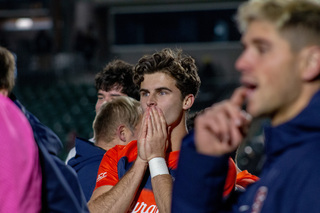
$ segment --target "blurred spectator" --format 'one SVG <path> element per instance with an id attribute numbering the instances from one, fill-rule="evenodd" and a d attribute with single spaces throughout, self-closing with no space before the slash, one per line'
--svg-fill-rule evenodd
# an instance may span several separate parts
<path id="1" fill-rule="evenodd" d="M 0 170 L 0 212 L 20 213 L 24 212 L 29 213 L 36 213 L 41 211 L 42 177 L 40 165 L 38 149 L 36 145 L 30 125 L 21 111 L 13 104 L 11 100 L 1 94 L 0 95 L 0 121 L 1 148 L 0 159 L 1 163 Z M 0 62 L 2 77 L 3 60 L 2 56 Z M 0 49 L 0 56 L 3 52 L 3 49 Z M 0 84 L 1 91 L 3 84 Z"/>
<path id="2" fill-rule="evenodd" d="M 29 122 L 32 128 L 35 141 L 38 146 L 42 173 L 42 212 L 88 212 L 88 210 L 84 196 L 76 175 L 72 168 L 65 165 L 57 156 L 58 153 L 62 147 L 62 143 L 56 134 L 52 130 L 45 126 L 21 104 L 11 92 L 14 86 L 14 80 L 15 63 L 13 55 L 5 48 L 0 47 L 0 64 L 1 68 L 0 77 L 0 82 L 1 94 L 5 96 L 10 96 L 11 100 L 19 107 Z"/>
<path id="3" fill-rule="evenodd" d="M 319 179 L 320 173 L 318 169 L 320 158 L 320 46 L 320 1 L 296 0 L 292 1 L 274 0 L 250 0 L 241 4 L 238 10 L 237 17 L 239 28 L 243 31 L 242 41 L 244 48 L 235 65 L 240 72 L 242 86 L 235 90 L 231 98 L 215 104 L 196 118 L 194 132 L 185 137 L 180 155 L 179 164 L 173 189 L 172 212 L 228 212 L 265 213 L 278 212 L 285 213 L 320 212 L 320 204 L 318 198 L 320 191 Z M 255 118 L 267 117 L 271 120 L 264 129 L 265 149 L 266 160 L 260 175 L 260 180 L 249 186 L 244 193 L 238 194 L 226 203 L 223 198 L 222 189 L 227 172 L 228 166 L 227 162 L 229 155 L 237 149 L 247 133 L 247 129 L 252 121 L 251 116 Z M 189 171 L 196 171 L 191 176 Z M 241 110 L 244 104 L 246 111 Z"/>

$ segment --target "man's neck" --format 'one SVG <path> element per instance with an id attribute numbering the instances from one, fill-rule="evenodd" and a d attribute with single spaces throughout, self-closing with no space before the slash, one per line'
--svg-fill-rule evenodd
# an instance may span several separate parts
<path id="1" fill-rule="evenodd" d="M 179 124 L 172 129 L 170 137 L 171 150 L 169 151 L 179 151 L 181 147 L 182 139 L 187 135 L 188 131 L 186 125 L 185 116 L 182 116 L 184 117 L 180 120 Z"/>
<path id="2" fill-rule="evenodd" d="M 114 141 L 107 142 L 103 141 L 99 140 L 101 141 L 97 141 L 96 140 L 95 145 L 107 151 L 115 146 L 117 143 Z"/>

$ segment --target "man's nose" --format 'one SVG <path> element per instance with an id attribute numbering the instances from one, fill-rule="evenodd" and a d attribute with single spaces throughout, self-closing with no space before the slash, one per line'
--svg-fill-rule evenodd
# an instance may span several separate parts
<path id="1" fill-rule="evenodd" d="M 252 66 L 253 55 L 248 52 L 250 51 L 244 51 L 244 53 L 243 51 L 237 60 L 235 64 L 235 68 L 240 72 L 242 72 L 240 73 L 246 72 L 250 70 Z"/>
<path id="2" fill-rule="evenodd" d="M 151 95 L 148 97 L 147 104 L 148 107 L 155 106 L 157 105 L 156 98 L 155 99 L 154 95 Z"/>

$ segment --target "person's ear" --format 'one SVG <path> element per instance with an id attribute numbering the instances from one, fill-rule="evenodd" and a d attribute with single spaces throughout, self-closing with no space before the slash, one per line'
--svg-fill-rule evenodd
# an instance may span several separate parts
<path id="1" fill-rule="evenodd" d="M 184 99 L 183 104 L 183 109 L 186 110 L 190 109 L 192 106 L 194 102 L 195 98 L 193 94 L 191 94 L 187 95 Z"/>
<path id="2" fill-rule="evenodd" d="M 303 71 L 302 76 L 303 80 L 307 81 L 311 81 L 314 80 L 319 77 L 320 73 L 320 47 L 316 46 L 312 46 L 314 47 L 309 47 L 307 50 L 306 66 L 304 70 Z"/>
<path id="3" fill-rule="evenodd" d="M 126 129 L 125 125 L 120 125 L 119 127 L 118 125 L 117 132 L 117 136 L 122 142 L 126 142 Z"/>

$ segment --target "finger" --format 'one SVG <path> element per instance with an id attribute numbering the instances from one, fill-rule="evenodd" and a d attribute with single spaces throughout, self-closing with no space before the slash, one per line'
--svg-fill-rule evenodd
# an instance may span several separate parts
<path id="1" fill-rule="evenodd" d="M 241 103 L 239 106 L 238 104 L 242 102 L 243 104 L 245 100 L 245 90 L 242 88 L 238 88 L 237 90 L 229 101 L 225 101 L 219 104 L 215 104 L 218 106 L 222 108 L 229 116 L 233 123 L 240 127 L 251 121 L 251 116 L 247 113 L 245 111 L 241 110 Z"/>
<path id="2" fill-rule="evenodd" d="M 165 118 L 161 109 L 157 107 L 158 108 L 156 108 L 159 116 L 159 120 L 161 131 L 164 133 L 162 134 L 167 134 L 168 132 L 167 128 L 167 124 Z"/>
<path id="3" fill-rule="evenodd" d="M 221 130 L 221 126 L 218 119 L 217 120 L 216 115 L 213 111 L 212 113 L 208 111 L 202 115 L 199 115 L 195 120 L 195 131 L 198 132 L 205 129 L 221 141 L 222 141 L 223 135 Z"/>
<path id="4" fill-rule="evenodd" d="M 152 129 L 151 128 L 151 132 L 153 135 L 156 131 L 157 133 L 156 127 L 156 123 L 154 111 L 154 107 L 151 107 L 150 110 L 150 122 L 151 120 L 150 126 Z"/>
<path id="5" fill-rule="evenodd" d="M 234 123 L 235 125 L 239 126 L 239 127 L 243 125 L 244 121 L 245 118 L 243 113 L 242 112 L 241 108 L 234 104 L 230 101 L 228 101 L 224 104 L 223 109 L 224 111 L 226 115 L 227 115 L 230 122 L 230 123 Z"/>
<path id="6" fill-rule="evenodd" d="M 146 118 L 148 115 L 147 111 L 145 112 L 144 112 L 142 120 L 142 125 L 146 123 Z"/>
<path id="7" fill-rule="evenodd" d="M 230 140 L 230 134 L 231 134 L 230 130 L 230 126 L 231 120 L 228 114 L 226 113 L 219 113 L 216 117 L 216 118 L 215 122 L 219 132 L 218 136 L 222 142 L 223 141 L 226 142 Z"/>
<path id="8" fill-rule="evenodd" d="M 158 132 L 161 130 L 159 130 L 161 123 L 160 125 L 160 120 L 158 112 L 156 108 L 157 107 L 152 107 L 152 115 L 153 121 L 152 119 L 153 123 L 154 132 Z"/>
<path id="9" fill-rule="evenodd" d="M 231 133 L 230 146 L 230 150 L 229 150 L 230 152 L 233 151 L 239 146 L 243 139 L 243 135 L 239 128 L 235 125 L 230 125 L 232 126 L 231 129 Z"/>
<path id="10" fill-rule="evenodd" d="M 148 130 L 147 128 L 147 136 L 148 134 L 151 138 L 153 134 L 152 118 L 151 109 L 150 111 L 150 115 L 148 117 L 147 121 L 148 121 L 147 126 Z"/>
<path id="11" fill-rule="evenodd" d="M 145 138 L 147 134 L 147 128 L 148 130 L 147 126 L 148 122 L 147 123 L 148 118 L 148 114 L 149 113 L 145 112 L 143 117 L 142 124 L 141 128 L 140 129 L 138 139 L 139 139 L 138 142 L 142 142 Z"/>
<path id="12" fill-rule="evenodd" d="M 231 102 L 240 108 L 242 107 L 246 100 L 247 89 L 244 87 L 240 87 L 236 89 L 232 95 L 230 99 Z"/>
<path id="13" fill-rule="evenodd" d="M 252 116 L 244 110 L 242 110 L 241 113 L 246 123 L 250 123 L 252 120 Z"/>
<path id="14" fill-rule="evenodd" d="M 212 128 L 218 138 L 222 141 L 228 141 L 230 137 L 230 123 L 234 121 L 232 121 L 234 112 L 237 108 L 235 109 L 229 101 L 224 101 L 224 102 L 214 105 L 211 110 L 207 110 L 207 113 L 210 114 L 211 119 L 207 119 L 212 121 Z"/>
<path id="15" fill-rule="evenodd" d="M 252 116 L 244 111 L 243 109 L 241 112 L 241 113 L 243 117 L 242 121 L 242 125 L 240 126 L 238 126 L 242 135 L 244 136 L 247 135 L 249 128 L 250 125 L 252 121 Z"/>

